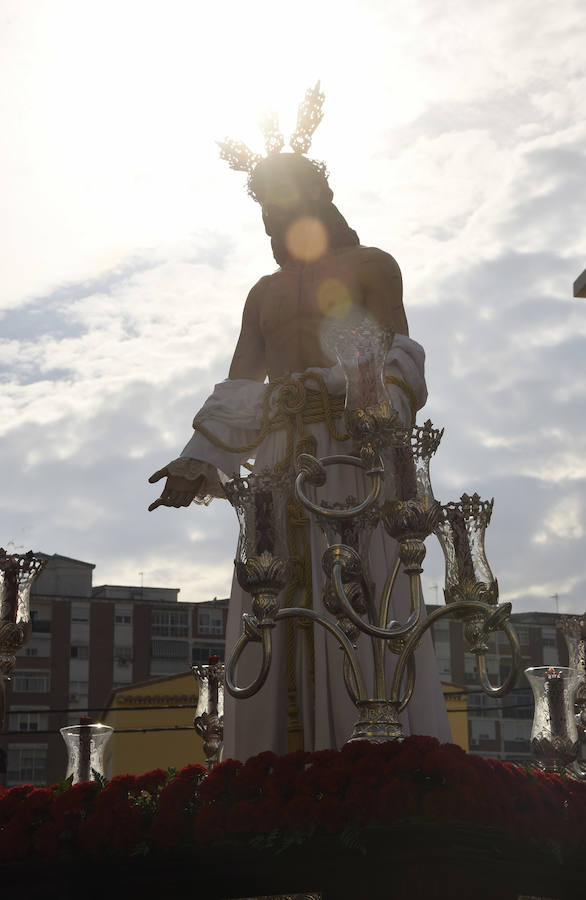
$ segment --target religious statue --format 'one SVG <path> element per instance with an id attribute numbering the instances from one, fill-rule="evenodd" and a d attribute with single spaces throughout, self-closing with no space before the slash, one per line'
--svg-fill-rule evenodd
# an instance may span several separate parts
<path id="1" fill-rule="evenodd" d="M 306 93 L 290 143 L 293 152 L 281 152 L 285 144 L 274 115 L 268 115 L 262 124 L 268 155 L 263 159 L 238 141 L 220 143 L 221 155 L 234 169 L 248 172 L 248 194 L 261 205 L 263 222 L 279 269 L 257 282 L 246 299 L 240 334 L 227 379 L 219 384 L 194 418 L 194 434 L 179 457 L 151 475 L 150 483 L 167 478 L 161 495 L 149 508 L 186 506 L 225 496 L 222 485 L 252 459 L 254 471 L 293 469 L 297 455 L 308 450 L 322 455 L 355 452 L 343 423 L 345 381 L 324 335 L 332 321 L 339 328 L 364 317 L 395 334 L 385 362 L 385 378 L 390 398 L 404 426 L 414 424 L 416 411 L 425 404 L 424 351 L 410 336 L 403 304 L 401 271 L 392 256 L 381 250 L 363 245 L 334 204 L 325 164 L 304 156 L 322 116 L 323 95 L 318 86 Z M 350 735 L 357 713 L 342 684 L 340 653 L 335 640 L 306 620 L 275 635 L 275 663 L 260 693 L 244 701 L 225 698 L 225 755 L 244 759 L 263 750 L 321 749 L 341 746 Z M 292 496 L 289 507 L 289 543 L 296 553 L 297 576 L 283 594 L 286 605 L 318 609 L 323 605 L 324 576 L 320 565 L 325 539 Z M 403 713 L 405 732 L 432 734 L 444 741 L 451 739 L 431 638 L 427 631 L 416 653 L 418 680 L 408 712 Z M 373 579 L 382 583 L 397 559 L 397 544 L 378 526 L 371 541 L 370 572 Z M 227 651 L 235 645 L 249 600 L 234 579 L 226 635 Z M 361 474 L 343 472 L 334 487 L 339 498 L 362 495 Z M 404 591 L 398 590 L 392 617 L 404 620 L 410 608 L 406 578 Z M 358 642 L 366 646 L 370 639 L 363 634 Z M 363 666 L 372 668 L 364 653 Z"/>

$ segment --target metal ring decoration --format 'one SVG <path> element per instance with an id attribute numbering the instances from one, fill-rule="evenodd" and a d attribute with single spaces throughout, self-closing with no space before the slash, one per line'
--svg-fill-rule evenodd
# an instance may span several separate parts
<path id="1" fill-rule="evenodd" d="M 405 646 L 400 655 L 394 674 L 391 689 L 391 701 L 400 702 L 399 692 L 406 664 L 426 630 L 438 619 L 457 611 L 465 611 L 476 610 L 486 613 L 487 620 L 494 612 L 494 607 L 479 601 L 456 601 L 431 613 L 423 620 L 407 639 Z M 484 691 L 493 696 L 499 696 L 509 689 L 511 679 L 516 677 L 519 659 L 519 646 L 517 638 L 510 624 L 506 622 L 504 629 L 512 648 L 512 667 L 509 675 L 502 686 L 494 688 L 486 678 L 486 686 L 481 680 L 481 685 Z M 481 668 L 479 663 L 479 674 Z"/>
<path id="2" fill-rule="evenodd" d="M 380 628 L 365 621 L 356 613 L 349 602 L 345 592 L 342 577 L 344 567 L 343 563 L 335 563 L 332 570 L 332 580 L 338 599 L 342 605 L 344 614 L 363 632 L 371 636 L 388 640 L 403 636 L 416 626 L 420 619 L 423 605 L 420 590 L 417 594 L 417 607 L 406 622 L 396 628 Z"/>
<path id="3" fill-rule="evenodd" d="M 254 695 L 264 684 L 268 675 L 272 658 L 272 644 L 271 627 L 263 627 L 262 632 L 262 661 L 260 671 L 255 680 L 246 687 L 238 687 L 235 683 L 235 670 L 238 662 L 247 644 L 254 642 L 246 631 L 240 636 L 228 661 L 225 672 L 225 683 L 230 695 L 240 699 L 245 699 Z"/>
<path id="4" fill-rule="evenodd" d="M 308 474 L 302 470 L 297 476 L 295 483 L 296 493 L 300 501 L 307 509 L 316 514 L 329 518 L 352 518 L 370 508 L 377 500 L 380 493 L 382 481 L 380 473 L 375 471 L 368 471 L 363 461 L 359 458 L 347 455 L 334 455 L 319 459 L 318 464 L 324 468 L 336 464 L 350 465 L 364 470 L 368 477 L 372 478 L 373 486 L 368 496 L 357 506 L 349 509 L 335 510 L 324 508 L 313 502 L 306 496 L 302 489 L 305 481 L 309 479 Z"/>
<path id="5" fill-rule="evenodd" d="M 504 696 L 514 685 L 517 675 L 520 659 L 520 648 L 518 638 L 509 622 L 504 625 L 503 631 L 507 636 L 511 649 L 511 669 L 502 685 L 497 687 L 493 686 L 488 675 L 485 654 L 478 654 L 478 668 L 479 678 L 483 692 L 490 696 L 497 697 Z"/>

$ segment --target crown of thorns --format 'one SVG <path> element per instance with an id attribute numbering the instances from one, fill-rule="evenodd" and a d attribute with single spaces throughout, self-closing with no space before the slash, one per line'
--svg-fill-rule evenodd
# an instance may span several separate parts
<path id="1" fill-rule="evenodd" d="M 251 186 L 251 178 L 258 165 L 265 160 L 280 154 L 286 142 L 279 126 L 277 114 L 273 109 L 264 114 L 259 124 L 265 143 L 266 157 L 254 152 L 243 142 L 227 138 L 217 143 L 220 148 L 220 156 L 234 170 L 248 173 L 248 192 L 253 199 L 259 200 Z M 323 105 L 325 97 L 318 81 L 314 87 L 307 90 L 305 96 L 298 109 L 296 129 L 290 137 L 289 145 L 295 154 L 302 157 L 306 154 L 310 147 L 313 134 L 323 118 Z M 327 179 L 327 169 L 324 163 L 304 157 L 320 176 Z"/>

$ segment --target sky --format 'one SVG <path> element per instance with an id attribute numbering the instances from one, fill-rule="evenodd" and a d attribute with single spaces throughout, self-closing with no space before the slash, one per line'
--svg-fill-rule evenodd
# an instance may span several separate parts
<path id="1" fill-rule="evenodd" d="M 572 284 L 586 266 L 586 120 L 584 116 L 586 21 L 582 0 L 481 0 L 342 1 L 298 0 L 297 4 L 129 0 L 0 0 L 0 113 L 5 135 L 0 151 L 0 472 L 0 544 L 61 554 L 95 563 L 94 582 L 179 587 L 182 600 L 200 601 L 228 595 L 238 523 L 228 503 L 146 512 L 156 493 L 147 476 L 177 456 L 191 434 L 191 420 L 216 383 L 226 377 L 247 292 L 259 277 L 276 269 L 256 204 L 246 196 L 244 176 L 227 168 L 214 141 L 231 135 L 263 150 L 256 122 L 265 108 L 275 106 L 289 135 L 303 92 L 319 78 L 326 95 L 325 117 L 314 137 L 311 156 L 327 161 L 336 203 L 364 244 L 390 251 L 401 265 L 410 335 L 426 347 L 429 402 L 420 415 L 446 431 L 431 470 L 436 497 L 444 502 L 475 491 L 496 501 L 485 547 L 502 596 L 518 611 L 555 611 L 579 613 L 586 608 L 586 301 L 572 298 Z M 442 599 L 442 552 L 432 536 L 423 581 L 427 601 Z"/>

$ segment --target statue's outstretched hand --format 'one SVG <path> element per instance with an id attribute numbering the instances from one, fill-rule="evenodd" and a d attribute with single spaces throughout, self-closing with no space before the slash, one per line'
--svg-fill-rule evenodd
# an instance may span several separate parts
<path id="1" fill-rule="evenodd" d="M 203 474 L 196 479 L 192 479 L 170 474 L 167 466 L 150 475 L 149 483 L 155 483 L 166 477 L 166 482 L 159 498 L 147 507 L 150 512 L 160 506 L 177 507 L 186 507 L 190 505 L 196 496 L 201 494 L 205 479 Z"/>

